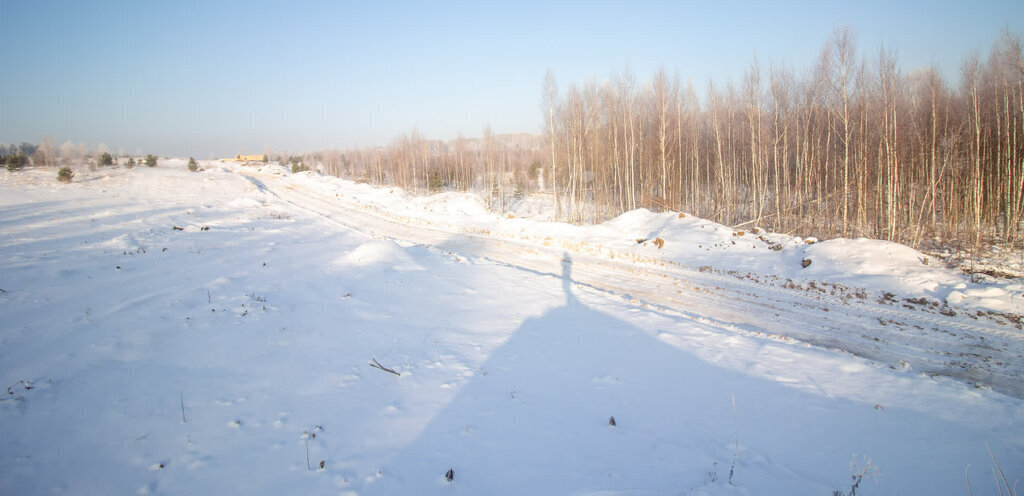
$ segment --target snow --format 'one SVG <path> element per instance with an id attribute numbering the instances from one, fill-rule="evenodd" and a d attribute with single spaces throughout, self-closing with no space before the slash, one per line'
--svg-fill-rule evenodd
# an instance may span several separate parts
<path id="1" fill-rule="evenodd" d="M 782 234 L 735 230 L 694 216 L 636 210 L 596 227 L 554 223 L 536 198 L 524 200 L 519 210 L 490 213 L 477 195 L 453 192 L 426 197 L 273 166 L 249 167 L 203 161 L 201 173 L 189 173 L 181 161 L 161 160 L 157 168 L 81 170 L 65 185 L 48 168 L 0 173 L 0 385 L 11 387 L 0 403 L 0 494 L 23 494 L 825 494 L 850 488 L 851 462 L 879 467 L 879 482 L 864 479 L 859 494 L 967 494 L 963 471 L 969 466 L 974 494 L 997 494 L 987 443 L 1009 478 L 1020 477 L 1024 461 L 1024 338 L 1011 317 L 986 312 L 1023 313 L 1020 280 L 977 283 L 908 247 L 872 240 L 833 240 L 811 244 Z M 400 375 L 369 366 L 374 360 Z"/>
<path id="2" fill-rule="evenodd" d="M 496 213 L 489 211 L 477 194 L 448 192 L 426 197 L 416 197 L 398 188 L 378 188 L 312 173 L 302 173 L 294 177 L 294 183 L 313 190 L 328 192 L 366 209 L 372 209 L 395 220 L 443 229 L 448 232 L 484 234 L 508 239 L 538 241 L 553 240 L 564 247 L 590 254 L 608 254 L 638 259 L 654 255 L 659 260 L 694 267 L 710 265 L 720 269 L 773 275 L 780 279 L 812 280 L 868 289 L 876 293 L 892 292 L 908 297 L 924 297 L 977 310 L 1024 314 L 1024 285 L 1018 280 L 990 283 L 973 283 L 968 275 L 946 268 L 940 260 L 898 243 L 866 239 L 838 239 L 821 242 L 756 229 L 736 230 L 704 219 L 672 212 L 654 213 L 642 208 L 627 212 L 601 225 L 576 226 L 547 221 L 551 212 L 539 208 L 529 199 L 519 202 L 522 209 Z M 650 242 L 658 237 L 666 241 L 661 249 Z M 800 263 L 808 257 L 812 263 L 806 269 Z M 772 244 L 778 244 L 779 251 L 771 250 Z"/>
<path id="3" fill-rule="evenodd" d="M 368 267 L 374 270 L 395 270 L 399 271 L 420 270 L 425 269 L 420 266 L 396 243 L 392 241 L 372 241 L 360 245 L 351 251 L 342 256 L 339 262 L 343 265 L 355 267 Z"/>

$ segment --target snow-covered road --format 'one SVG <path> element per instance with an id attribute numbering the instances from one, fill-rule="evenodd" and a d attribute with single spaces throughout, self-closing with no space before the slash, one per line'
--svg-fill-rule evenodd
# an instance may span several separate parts
<path id="1" fill-rule="evenodd" d="M 893 367 L 931 375 L 957 378 L 977 387 L 988 387 L 1024 399 L 1024 333 L 1017 322 L 961 309 L 941 307 L 903 295 L 880 296 L 878 291 L 820 282 L 789 288 L 776 276 L 703 265 L 703 270 L 649 255 L 639 258 L 590 243 L 583 247 L 575 240 L 546 237 L 539 242 L 527 239 L 511 239 L 480 229 L 468 230 L 440 219 L 422 220 L 390 213 L 317 188 L 305 187 L 307 183 L 278 173 L 241 172 L 262 191 L 290 205 L 370 235 L 403 243 L 433 246 L 449 252 L 545 274 L 559 275 L 562 257 L 572 257 L 572 280 L 579 288 L 603 293 L 658 312 L 700 320 L 725 336 L 737 333 L 815 346 L 845 352 Z"/>

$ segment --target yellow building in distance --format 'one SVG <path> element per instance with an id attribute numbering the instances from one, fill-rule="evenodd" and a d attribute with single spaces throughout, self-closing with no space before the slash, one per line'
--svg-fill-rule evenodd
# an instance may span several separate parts
<path id="1" fill-rule="evenodd" d="M 257 155 L 243 155 L 239 154 L 232 158 L 221 159 L 220 161 L 245 163 L 246 162 L 266 162 L 266 155 L 261 154 Z"/>

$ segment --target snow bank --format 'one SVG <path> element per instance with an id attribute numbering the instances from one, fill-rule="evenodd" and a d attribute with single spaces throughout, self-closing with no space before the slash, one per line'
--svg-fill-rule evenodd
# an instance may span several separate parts
<path id="1" fill-rule="evenodd" d="M 750 274 L 760 279 L 804 285 L 810 282 L 840 284 L 856 290 L 866 290 L 877 296 L 890 292 L 902 298 L 928 298 L 963 308 L 1019 314 L 1024 314 L 1024 285 L 1018 280 L 972 282 L 969 276 L 944 266 L 941 261 L 898 243 L 864 239 L 836 239 L 823 242 L 756 229 L 736 229 L 683 213 L 667 212 L 657 213 L 644 209 L 630 210 L 603 224 L 580 226 L 544 220 L 544 209 L 537 207 L 542 195 L 520 203 L 528 206 L 516 214 L 491 212 L 478 194 L 449 192 L 421 197 L 411 195 L 399 188 L 370 186 L 332 177 L 301 174 L 291 177 L 297 184 L 333 194 L 341 200 L 404 222 L 411 222 L 455 232 L 485 235 L 552 246 L 557 245 L 571 252 L 632 259 L 640 263 L 673 263 L 693 268 L 703 267 L 726 273 Z M 532 211 L 538 212 L 538 217 L 523 217 Z"/>
<path id="2" fill-rule="evenodd" d="M 339 259 L 339 263 L 349 266 L 355 266 L 377 270 L 384 269 L 399 271 L 406 271 L 425 270 L 422 266 L 416 263 L 410 255 L 403 248 L 393 241 L 375 241 L 362 244 L 344 255 Z"/>

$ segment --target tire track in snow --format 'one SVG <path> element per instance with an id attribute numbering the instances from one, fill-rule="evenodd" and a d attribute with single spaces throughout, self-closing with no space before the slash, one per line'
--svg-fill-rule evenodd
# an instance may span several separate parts
<path id="1" fill-rule="evenodd" d="M 718 329 L 722 334 L 739 333 L 787 342 L 802 342 L 816 347 L 837 350 L 885 364 L 893 368 L 906 368 L 928 375 L 950 377 L 985 386 L 1019 398 L 1024 396 L 1024 334 L 981 320 L 970 321 L 961 312 L 954 317 L 813 291 L 791 289 L 714 271 L 702 271 L 672 262 L 565 240 L 514 239 L 510 237 L 426 223 L 400 215 L 391 215 L 312 188 L 303 188 L 283 176 L 242 173 L 260 191 L 292 207 L 373 237 L 404 243 L 428 245 L 444 251 L 562 278 L 562 254 L 573 253 L 573 283 L 667 315 L 699 321 Z"/>

